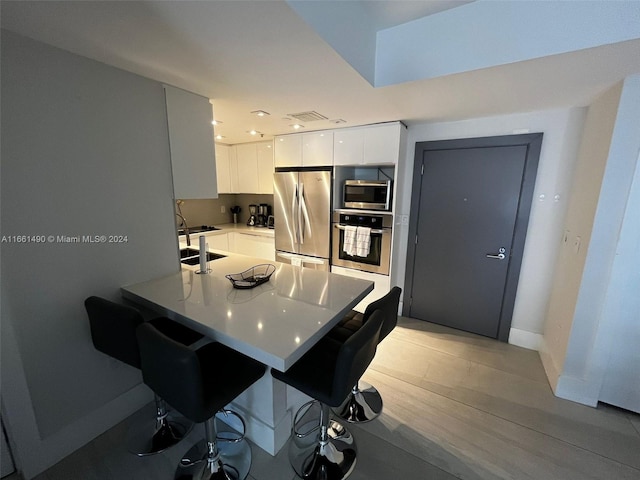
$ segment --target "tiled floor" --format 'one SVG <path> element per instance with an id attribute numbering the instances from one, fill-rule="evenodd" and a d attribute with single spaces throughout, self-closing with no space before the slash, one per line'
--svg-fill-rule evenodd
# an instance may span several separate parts
<path id="1" fill-rule="evenodd" d="M 357 467 L 350 478 L 354 480 L 375 479 L 431 480 L 456 479 L 624 480 L 640 480 L 640 416 L 607 406 L 594 409 L 553 397 L 537 353 L 488 339 L 401 317 L 398 327 L 380 346 L 375 360 L 363 378 L 378 388 L 385 401 L 383 414 L 375 421 L 352 428 L 359 450 Z M 36 480 L 172 479 L 174 468 L 187 443 L 161 455 L 142 459 L 127 454 L 121 446 L 127 422 L 123 422 L 41 475 Z M 292 480 L 295 476 L 288 463 L 286 447 L 274 458 L 254 446 L 251 480 Z M 197 428 L 188 441 L 195 440 L 203 431 Z"/>

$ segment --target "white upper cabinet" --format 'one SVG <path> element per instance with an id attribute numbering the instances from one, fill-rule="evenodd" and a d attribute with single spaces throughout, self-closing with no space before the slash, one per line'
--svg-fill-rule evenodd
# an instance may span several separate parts
<path id="1" fill-rule="evenodd" d="M 334 165 L 356 165 L 364 163 L 364 128 L 351 128 L 349 129 L 336 130 L 334 134 Z"/>
<path id="2" fill-rule="evenodd" d="M 269 141 L 234 145 L 235 146 L 216 145 L 217 160 L 218 189 L 219 193 L 246 193 L 255 194 L 262 193 L 273 194 L 273 175 L 274 171 L 273 152 L 273 143 Z"/>
<path id="3" fill-rule="evenodd" d="M 216 164 L 218 193 L 232 193 L 231 184 L 231 174 L 230 155 L 231 147 L 227 145 L 217 144 L 215 146 Z"/>
<path id="4" fill-rule="evenodd" d="M 273 194 L 274 155 L 272 142 L 256 143 L 258 172 L 258 193 L 265 194 Z"/>
<path id="5" fill-rule="evenodd" d="M 240 144 L 235 146 L 236 150 L 237 172 L 237 191 L 234 193 L 257 193 L 259 188 L 258 175 L 258 166 L 256 145 L 252 143 L 250 144 Z"/>
<path id="6" fill-rule="evenodd" d="M 174 190 L 174 196 L 178 199 L 218 198 L 214 144 L 212 132 L 212 106 L 207 98 L 173 87 L 164 85 L 165 94 Z"/>
<path id="7" fill-rule="evenodd" d="M 400 151 L 400 145 L 402 126 L 398 121 L 392 123 L 375 125 L 364 128 L 364 163 L 377 165 L 390 164 L 397 164 Z"/>
<path id="8" fill-rule="evenodd" d="M 335 131 L 334 138 L 334 165 L 385 165 L 397 164 L 400 152 L 402 125 L 398 122 L 389 123 L 344 129 Z"/>
<path id="9" fill-rule="evenodd" d="M 287 167 L 302 166 L 302 134 L 292 134 L 292 135 L 275 136 L 274 147 L 274 153 L 275 167 Z"/>
<path id="10" fill-rule="evenodd" d="M 275 167 L 281 167 L 322 166 L 329 166 L 333 165 L 333 131 L 320 131 L 315 132 L 277 136 L 274 143 Z"/>
<path id="11" fill-rule="evenodd" d="M 333 147 L 334 133 L 331 131 L 322 131 L 302 134 L 302 166 L 329 166 L 333 165 Z"/>

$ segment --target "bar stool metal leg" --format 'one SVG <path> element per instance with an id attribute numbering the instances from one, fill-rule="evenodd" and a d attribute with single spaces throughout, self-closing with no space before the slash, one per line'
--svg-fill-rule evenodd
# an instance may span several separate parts
<path id="1" fill-rule="evenodd" d="M 363 381 L 359 381 L 353 388 L 350 394 L 342 405 L 333 409 L 334 414 L 344 420 L 350 423 L 363 423 L 368 422 L 378 417 L 382 411 L 383 403 L 381 396 L 375 387 Z"/>
<path id="2" fill-rule="evenodd" d="M 130 452 L 140 456 L 145 456 L 157 454 L 173 446 L 182 440 L 190 432 L 193 427 L 193 423 L 181 415 L 174 412 L 167 412 L 166 403 L 156 394 L 155 399 L 156 418 L 148 421 L 146 425 L 141 428 L 136 427 L 127 440 L 127 448 Z"/>
<path id="3" fill-rule="evenodd" d="M 312 480 L 341 480 L 347 478 L 355 468 L 357 451 L 354 438 L 348 430 L 338 422 L 330 420 L 331 408 L 327 405 L 314 401 L 303 405 L 294 418 L 294 434 L 289 449 L 289 456 L 292 467 L 300 478 Z M 296 424 L 304 423 L 304 417 L 314 403 L 321 405 L 319 425 L 309 429 L 307 424 L 306 431 L 297 430 Z M 304 424 L 301 430 L 305 430 Z"/>
<path id="4" fill-rule="evenodd" d="M 243 432 L 238 436 L 231 437 L 227 435 L 220 435 L 216 433 L 215 416 L 205 421 L 205 439 L 195 444 L 183 457 L 176 471 L 175 480 L 244 480 L 248 475 L 251 463 L 251 452 L 250 447 L 244 436 L 244 422 L 241 417 L 234 412 L 227 410 L 222 410 L 223 415 L 235 415 L 242 424 Z"/>

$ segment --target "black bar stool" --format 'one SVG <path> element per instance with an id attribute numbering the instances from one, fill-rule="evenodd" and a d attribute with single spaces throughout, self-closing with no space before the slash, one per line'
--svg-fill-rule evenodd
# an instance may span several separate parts
<path id="1" fill-rule="evenodd" d="M 384 296 L 368 305 L 363 314 L 355 311 L 349 312 L 341 322 L 327 335 L 339 341 L 343 341 L 356 332 L 367 322 L 374 311 L 381 310 L 384 317 L 379 340 L 380 342 L 397 326 L 397 317 L 401 288 L 395 286 Z M 350 423 L 362 423 L 370 421 L 378 417 L 382 411 L 383 403 L 382 398 L 376 388 L 362 380 L 358 380 L 353 387 L 349 395 L 343 404 L 333 410 L 334 414 Z"/>
<path id="2" fill-rule="evenodd" d="M 209 343 L 195 350 L 171 339 L 149 322 L 139 326 L 137 332 L 141 355 L 142 371 L 145 383 L 169 402 L 173 407 L 192 421 L 205 423 L 205 439 L 195 444 L 182 459 L 176 471 L 175 479 L 214 479 L 235 480 L 247 478 L 251 463 L 251 449 L 244 437 L 244 422 L 239 436 L 229 437 L 216 437 L 215 414 L 261 377 L 267 369 L 264 365 L 217 342 Z"/>
<path id="3" fill-rule="evenodd" d="M 90 296 L 84 302 L 89 319 L 92 341 L 97 350 L 138 369 L 141 369 L 140 354 L 136 334 L 136 328 L 144 322 L 142 315 L 134 308 L 120 304 L 95 296 Z M 127 437 L 127 449 L 138 456 L 150 455 L 159 453 L 176 444 L 189 433 L 194 424 L 180 415 L 168 414 L 164 400 L 155 394 L 156 415 L 155 425 L 150 421 L 148 425 L 132 427 Z M 193 344 L 204 336 L 167 318 L 159 317 L 149 322 L 177 341 L 187 345 Z"/>
<path id="4" fill-rule="evenodd" d="M 273 377 L 299 390 L 320 402 L 321 408 L 319 424 L 302 432 L 296 425 L 300 412 L 296 413 L 289 451 L 290 461 L 297 475 L 302 478 L 316 480 L 340 480 L 349 476 L 355 467 L 357 452 L 355 441 L 351 433 L 338 422 L 330 421 L 330 408 L 340 405 L 350 392 L 352 386 L 364 372 L 374 357 L 383 320 L 382 312 L 374 312 L 360 329 L 343 342 L 325 337 L 284 373 L 271 369 Z M 308 403 L 300 410 L 309 408 Z"/>

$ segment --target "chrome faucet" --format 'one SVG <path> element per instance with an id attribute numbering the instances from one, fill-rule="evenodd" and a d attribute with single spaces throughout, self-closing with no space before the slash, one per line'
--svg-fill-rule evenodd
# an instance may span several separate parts
<path id="1" fill-rule="evenodd" d="M 187 246 L 191 246 L 189 229 L 187 225 L 186 220 L 182 214 L 178 213 L 175 214 L 179 217 L 180 217 L 182 225 L 184 226 L 184 232 L 186 236 L 186 238 Z"/>
<path id="2" fill-rule="evenodd" d="M 186 238 L 187 246 L 191 246 L 190 235 L 188 226 L 185 218 L 182 214 L 181 209 L 181 204 L 184 202 L 181 200 L 177 200 L 176 203 L 178 211 L 176 214 L 181 220 L 181 225 L 183 225 Z"/>

